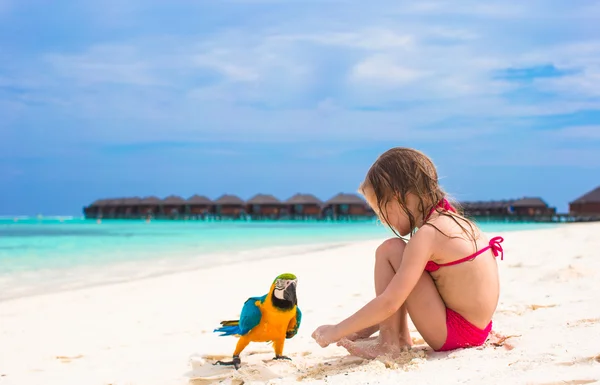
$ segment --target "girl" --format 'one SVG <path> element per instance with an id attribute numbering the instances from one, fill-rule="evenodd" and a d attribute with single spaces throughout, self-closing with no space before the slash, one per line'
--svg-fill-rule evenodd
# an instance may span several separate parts
<path id="1" fill-rule="evenodd" d="M 437 351 L 483 345 L 491 331 L 491 319 L 497 306 L 499 295 L 499 276 L 495 257 L 502 253 L 500 236 L 488 241 L 473 223 L 458 213 L 447 200 L 438 182 L 437 170 L 431 160 L 421 152 L 407 148 L 393 148 L 381 155 L 369 170 L 360 190 L 381 221 L 400 237 L 386 240 L 377 248 L 374 268 L 376 297 L 353 315 L 336 325 L 324 325 L 315 330 L 312 336 L 322 348 L 336 342 L 354 355 L 366 358 L 374 358 L 381 355 L 395 356 L 413 344 L 408 327 L 407 314 L 427 344 Z M 363 342 L 379 329 L 379 337 Z M 398 235 L 411 235 L 409 242 Z"/>

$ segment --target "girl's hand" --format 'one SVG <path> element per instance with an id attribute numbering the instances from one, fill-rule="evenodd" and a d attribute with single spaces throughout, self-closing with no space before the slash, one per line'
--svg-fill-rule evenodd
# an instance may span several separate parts
<path id="1" fill-rule="evenodd" d="M 325 348 L 330 344 L 336 342 L 341 338 L 337 336 L 337 327 L 333 325 L 324 325 L 319 327 L 312 333 L 312 337 L 321 347 Z"/>

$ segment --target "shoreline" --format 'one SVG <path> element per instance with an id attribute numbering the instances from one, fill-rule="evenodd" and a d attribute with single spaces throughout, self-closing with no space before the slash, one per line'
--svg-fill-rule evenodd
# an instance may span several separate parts
<path id="1" fill-rule="evenodd" d="M 372 242 L 380 242 L 394 235 L 390 233 L 388 237 L 384 236 L 368 238 L 356 241 L 346 240 L 342 241 L 318 242 L 306 244 L 278 245 L 274 246 L 245 249 L 228 252 L 222 251 L 198 255 L 190 255 L 186 253 L 176 251 L 171 255 L 163 257 L 154 257 L 141 260 L 115 261 L 80 266 L 26 270 L 18 272 L 17 275 L 33 276 L 40 271 L 48 275 L 44 278 L 30 277 L 34 282 L 35 288 L 23 289 L 23 286 L 17 287 L 18 294 L 10 294 L 10 289 L 0 290 L 0 304 L 8 301 L 35 296 L 110 285 L 149 279 L 163 276 L 208 269 L 234 263 L 249 263 L 256 261 L 305 255 L 321 251 L 342 248 L 352 244 L 360 245 Z M 110 276 L 95 277 L 92 282 L 73 282 L 73 279 L 61 282 L 52 282 L 52 277 L 68 275 L 79 277 L 74 281 L 90 279 L 98 269 L 105 271 L 110 271 L 114 274 Z M 506 233 L 528 231 L 538 231 L 568 225 L 566 224 L 558 224 L 534 228 L 515 229 L 502 231 Z M 12 274 L 8 273 L 3 277 L 0 273 L 0 288 L 11 286 L 10 278 Z M 133 273 L 139 270 L 140 263 L 152 265 L 143 269 L 142 273 Z M 23 285 L 22 280 L 16 279 Z"/>
<path id="2" fill-rule="evenodd" d="M 355 242 L 350 241 L 344 242 L 327 242 L 302 245 L 278 246 L 245 250 L 235 252 L 233 258 L 225 259 L 219 258 L 228 255 L 223 252 L 213 253 L 196 256 L 183 255 L 166 257 L 159 260 L 145 260 L 141 262 L 163 262 L 167 259 L 170 266 L 166 268 L 148 269 L 137 275 L 128 275 L 117 278 L 104 277 L 99 281 L 86 283 L 64 288 L 55 286 L 51 288 L 45 287 L 32 290 L 26 294 L 7 296 L 0 293 L 0 304 L 10 301 L 24 298 L 85 289 L 146 280 L 161 277 L 221 267 L 230 263 L 249 263 L 257 261 L 297 256 L 316 252 L 336 249 L 345 247 L 351 244 L 370 242 L 374 240 L 362 240 Z M 129 267 L 129 272 L 139 265 L 140 261 L 129 261 L 125 262 L 110 262 L 96 266 L 84 266 L 48 269 L 54 275 L 88 273 L 89 279 L 89 273 L 97 268 L 111 270 L 125 270 Z M 262 254 L 270 254 L 278 251 L 285 252 L 284 256 L 270 255 L 256 256 Z M 254 254 L 250 258 L 244 259 L 249 254 Z M 34 271 L 25 271 L 25 274 L 35 272 Z M 3 278 L 0 274 L 0 283 Z"/>

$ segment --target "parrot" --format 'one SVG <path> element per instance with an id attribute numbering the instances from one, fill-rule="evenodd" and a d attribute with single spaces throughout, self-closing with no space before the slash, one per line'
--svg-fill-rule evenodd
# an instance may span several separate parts
<path id="1" fill-rule="evenodd" d="M 239 320 L 221 321 L 221 326 L 213 331 L 223 336 L 235 336 L 239 337 L 233 356 L 232 361 L 217 361 L 214 365 L 225 365 L 234 366 L 237 371 L 241 365 L 240 353 L 252 342 L 272 342 L 275 354 L 274 360 L 292 360 L 288 357 L 283 355 L 283 351 L 285 339 L 291 339 L 297 334 L 301 323 L 302 314 L 298 305 L 296 290 L 297 284 L 297 277 L 289 272 L 277 276 L 271 285 L 268 293 L 262 296 L 248 298 L 243 305 Z"/>

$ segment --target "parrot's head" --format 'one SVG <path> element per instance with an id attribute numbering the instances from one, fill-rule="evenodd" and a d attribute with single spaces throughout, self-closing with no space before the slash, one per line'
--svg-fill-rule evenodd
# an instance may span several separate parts
<path id="1" fill-rule="evenodd" d="M 272 296 L 273 294 L 273 302 L 275 306 L 283 308 L 293 308 L 293 306 L 297 305 L 297 297 L 296 292 L 297 282 L 297 278 L 294 274 L 287 273 L 277 276 L 272 285 L 273 289 Z"/>

